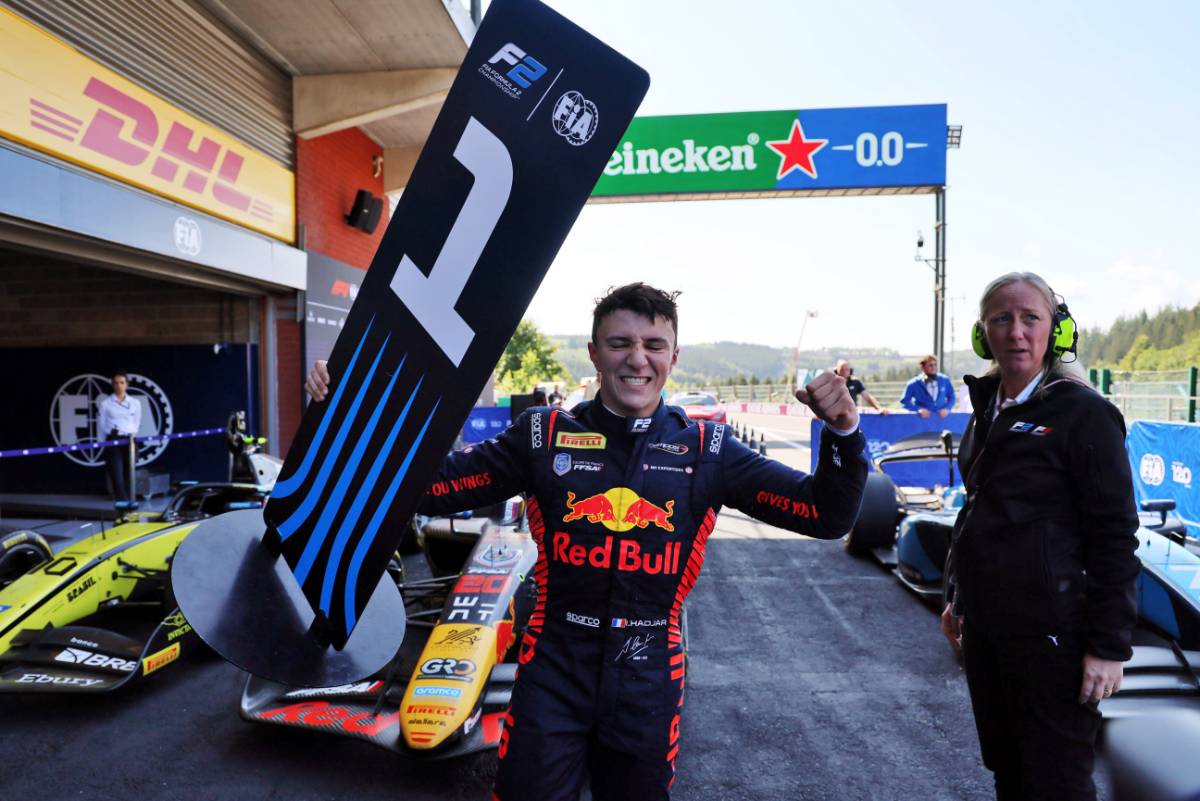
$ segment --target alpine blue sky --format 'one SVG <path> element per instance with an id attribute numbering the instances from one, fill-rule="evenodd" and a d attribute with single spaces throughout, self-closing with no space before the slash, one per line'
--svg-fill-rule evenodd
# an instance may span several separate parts
<path id="1" fill-rule="evenodd" d="M 1050 4 L 1018 0 L 1006 4 L 864 0 L 851 4 L 764 0 L 758 3 L 549 0 L 550 5 L 645 67 L 653 78 L 641 115 L 947 102 L 950 122 L 964 125 L 963 148 L 948 152 L 948 328 L 953 311 L 954 347 L 965 348 L 979 293 L 990 278 L 1015 268 L 1039 271 L 1067 299 L 1081 325 L 1107 325 L 1123 313 L 1200 301 L 1200 143 L 1200 58 L 1194 44 L 1200 32 L 1200 6 L 1191 2 Z M 638 279 L 682 291 L 682 344 L 725 339 L 788 346 L 796 344 L 805 310 L 818 311 L 804 332 L 804 346 L 890 346 L 908 354 L 929 350 L 932 338 L 932 271 L 914 259 L 917 230 L 925 232 L 925 256 L 932 257 L 934 199 L 920 196 L 630 204 L 586 207 L 528 313 L 547 333 L 585 333 L 592 303 L 608 286 Z"/>

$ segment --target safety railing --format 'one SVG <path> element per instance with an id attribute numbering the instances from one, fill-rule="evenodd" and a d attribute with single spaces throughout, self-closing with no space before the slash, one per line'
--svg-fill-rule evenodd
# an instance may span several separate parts
<path id="1" fill-rule="evenodd" d="M 1094 386 L 1120 409 L 1125 418 L 1200 423 L 1200 392 L 1198 388 L 1197 367 L 1165 371 L 1132 371 L 1092 370 L 1087 374 Z M 695 385 L 679 388 L 711 393 L 725 402 L 738 403 L 794 404 L 793 389 L 789 384 L 760 383 L 736 385 Z M 907 382 L 866 382 L 867 391 L 885 408 L 898 409 Z M 963 388 L 960 384 L 955 390 L 962 392 Z"/>

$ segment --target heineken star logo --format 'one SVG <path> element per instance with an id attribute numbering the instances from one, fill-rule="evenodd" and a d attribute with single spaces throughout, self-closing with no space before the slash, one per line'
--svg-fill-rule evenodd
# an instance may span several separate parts
<path id="1" fill-rule="evenodd" d="M 767 146 L 778 153 L 782 159 L 777 175 L 777 181 L 783 179 L 793 170 L 799 170 L 815 180 L 818 176 L 812 157 L 828 144 L 828 139 L 807 139 L 798 119 L 794 119 L 788 140 L 766 141 Z"/>

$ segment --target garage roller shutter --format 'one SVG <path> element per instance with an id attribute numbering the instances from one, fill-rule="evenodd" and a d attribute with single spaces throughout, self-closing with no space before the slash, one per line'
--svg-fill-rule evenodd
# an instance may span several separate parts
<path id="1" fill-rule="evenodd" d="M 93 59 L 114 70 L 153 93 L 271 157 L 289 169 L 294 169 L 290 77 L 212 18 L 208 13 L 184 0 L 55 0 L 5 0 L 1 3 Z"/>

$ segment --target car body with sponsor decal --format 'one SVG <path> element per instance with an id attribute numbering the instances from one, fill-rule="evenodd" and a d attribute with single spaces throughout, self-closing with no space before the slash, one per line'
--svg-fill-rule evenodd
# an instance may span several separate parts
<path id="1" fill-rule="evenodd" d="M 354 684 L 321 688 L 294 688 L 249 676 L 241 700 L 240 713 L 246 720 L 359 738 L 397 753 L 437 760 L 499 747 L 516 674 L 523 634 L 535 605 L 538 549 L 526 526 L 524 502 L 517 498 L 472 512 L 420 520 L 419 538 L 432 578 L 408 581 L 399 562 L 389 568 L 399 584 L 406 608 L 407 634 L 396 659 L 374 676 Z M 609 626 L 635 630 L 668 625 L 666 620 L 612 619 Z M 579 615 L 578 625 L 600 628 L 601 620 Z M 686 610 L 681 621 L 683 643 L 687 645 Z"/>
<path id="2" fill-rule="evenodd" d="M 31 526 L 0 534 L 0 691 L 100 692 L 113 690 L 163 669 L 200 645 L 197 637 L 174 605 L 168 566 L 177 546 L 201 520 L 231 509 L 262 506 L 268 490 L 258 484 L 220 483 L 190 483 L 176 491 L 161 512 L 148 513 L 129 508 L 113 524 L 105 521 L 27 521 Z"/>
<path id="3" fill-rule="evenodd" d="M 326 732 L 363 739 L 395 752 L 432 758 L 452 757 L 498 747 L 516 670 L 517 645 L 534 604 L 537 547 L 521 520 L 476 516 L 426 519 L 420 535 L 426 549 L 439 539 L 451 541 L 429 561 L 435 572 L 432 578 L 407 582 L 400 564 L 391 567 L 405 601 L 408 633 L 395 659 L 375 676 L 354 684 L 321 688 L 294 688 L 249 676 L 239 710 L 246 720 Z M 451 563 L 465 541 L 473 545 L 452 571 Z M 512 510 L 515 500 L 492 511 Z"/>

